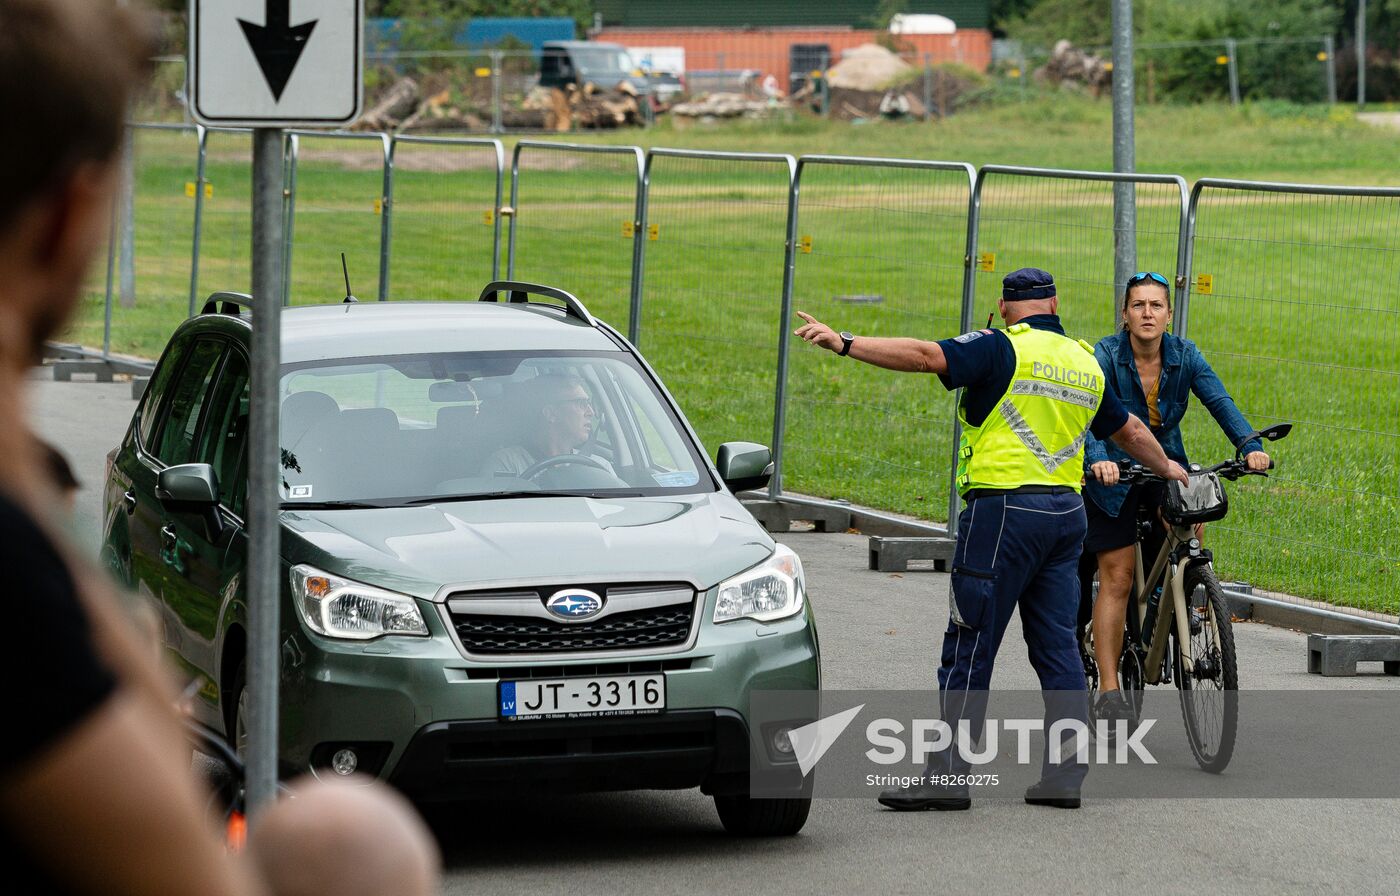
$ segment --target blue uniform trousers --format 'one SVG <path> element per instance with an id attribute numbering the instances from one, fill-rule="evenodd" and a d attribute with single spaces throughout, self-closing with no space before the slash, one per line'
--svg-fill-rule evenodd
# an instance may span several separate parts
<path id="1" fill-rule="evenodd" d="M 1072 718 L 1087 723 L 1086 681 L 1077 645 L 1076 623 L 1079 595 L 1077 568 L 1086 529 L 1085 511 L 1079 494 L 1016 494 L 981 497 L 969 503 L 961 513 L 951 578 L 949 624 L 945 635 L 939 672 L 940 702 L 944 720 L 957 731 L 957 720 L 967 719 L 974 738 L 981 738 L 994 662 L 1014 608 L 1019 605 L 1030 661 L 1039 677 L 1045 704 L 1045 732 L 1057 719 Z M 1042 776 L 1047 782 L 1076 789 L 1088 767 L 1074 762 L 1072 744 L 1064 761 L 1054 768 L 1049 763 L 1048 741 Z M 929 770 L 964 774 L 969 767 L 955 748 L 930 759 Z"/>

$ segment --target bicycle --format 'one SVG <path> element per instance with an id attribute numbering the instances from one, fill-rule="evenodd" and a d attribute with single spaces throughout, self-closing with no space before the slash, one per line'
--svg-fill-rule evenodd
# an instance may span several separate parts
<path id="1" fill-rule="evenodd" d="M 1245 475 L 1267 476 L 1267 472 L 1248 469 L 1238 448 L 1234 459 L 1206 468 L 1190 464 L 1191 486 L 1169 483 L 1162 513 L 1166 537 L 1149 567 L 1144 560 L 1144 541 L 1153 531 L 1152 519 L 1140 515 L 1124 642 L 1118 670 L 1121 691 L 1131 710 L 1130 730 L 1135 728 L 1141 716 L 1145 686 L 1176 683 L 1192 754 L 1202 770 L 1218 774 L 1229 764 L 1234 748 L 1238 722 L 1238 670 L 1230 612 L 1214 570 L 1212 550 L 1202 547 L 1196 526 L 1225 517 L 1228 506 L 1220 479 L 1234 481 Z M 1080 644 L 1092 706 L 1099 682 L 1090 626 Z M 1130 484 L 1166 481 L 1138 465 L 1120 461 L 1120 482 Z M 1276 442 L 1292 430 L 1286 422 L 1252 434 L 1241 443 L 1257 438 Z"/>

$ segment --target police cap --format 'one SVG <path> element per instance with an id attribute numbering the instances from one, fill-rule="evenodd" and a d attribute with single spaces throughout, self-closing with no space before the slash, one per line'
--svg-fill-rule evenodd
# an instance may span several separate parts
<path id="1" fill-rule="evenodd" d="M 1052 276 L 1042 269 L 1027 267 L 1012 272 L 1004 277 L 1002 299 L 1009 301 L 1051 298 L 1057 294 Z"/>

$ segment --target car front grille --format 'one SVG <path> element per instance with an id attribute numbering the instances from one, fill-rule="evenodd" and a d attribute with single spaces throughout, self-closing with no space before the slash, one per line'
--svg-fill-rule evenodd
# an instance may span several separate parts
<path id="1" fill-rule="evenodd" d="M 557 620 L 543 609 L 546 598 L 555 588 L 457 594 L 447 601 L 451 623 L 465 651 L 473 655 L 545 654 L 635 650 L 645 651 L 675 647 L 687 644 L 695 622 L 696 594 L 688 584 L 594 587 L 589 589 L 606 596 L 604 611 L 594 618 L 576 622 Z"/>

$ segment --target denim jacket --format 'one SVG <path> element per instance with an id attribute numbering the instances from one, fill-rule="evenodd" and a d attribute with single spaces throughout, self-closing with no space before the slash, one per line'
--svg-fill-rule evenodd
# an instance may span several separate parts
<path id="1" fill-rule="evenodd" d="M 1192 392 L 1201 400 L 1233 444 L 1238 446 L 1253 430 L 1225 389 L 1223 384 L 1193 342 L 1168 333 L 1163 335 L 1161 376 L 1158 387 L 1158 407 L 1162 424 L 1152 430 L 1168 457 L 1183 464 L 1188 463 L 1179 427 Z M 1121 332 L 1102 338 L 1095 347 L 1095 355 L 1106 376 L 1106 388 L 1115 393 L 1129 411 L 1146 423 L 1149 419 L 1147 402 L 1135 363 L 1129 333 Z M 1106 487 L 1097 482 L 1089 468 L 1095 462 L 1130 458 L 1115 443 L 1098 440 L 1090 434 L 1086 437 L 1084 461 L 1086 480 L 1084 494 L 1110 515 L 1118 516 L 1128 491 L 1128 485 Z M 1242 446 L 1245 454 L 1262 449 L 1261 441 L 1254 439 Z"/>

